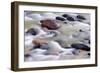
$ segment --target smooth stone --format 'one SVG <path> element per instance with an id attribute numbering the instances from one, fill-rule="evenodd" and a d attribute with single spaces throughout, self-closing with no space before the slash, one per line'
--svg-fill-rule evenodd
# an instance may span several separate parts
<path id="1" fill-rule="evenodd" d="M 90 47 L 87 46 L 83 44 L 72 44 L 71 46 L 76 49 L 82 49 L 80 50 L 90 51 Z"/>
<path id="2" fill-rule="evenodd" d="M 66 14 L 61 15 L 66 18 L 69 17 L 69 16 L 70 15 Z"/>
<path id="3" fill-rule="evenodd" d="M 76 20 L 72 17 L 67 17 L 67 20 L 70 21 L 74 21 Z"/>
<path id="4" fill-rule="evenodd" d="M 37 35 L 38 33 L 36 29 L 32 28 L 31 28 L 29 29 L 28 29 L 26 33 L 28 33 L 32 35 Z"/>
<path id="5" fill-rule="evenodd" d="M 56 17 L 56 20 L 65 21 L 65 18 L 61 17 Z"/>
<path id="6" fill-rule="evenodd" d="M 67 14 L 61 15 L 64 17 L 69 21 L 75 21 L 75 19 L 71 16 Z"/>
<path id="7" fill-rule="evenodd" d="M 30 57 L 32 55 L 27 54 L 23 55 L 26 57 Z"/>
<path id="8" fill-rule="evenodd" d="M 87 54 L 90 56 L 90 53 Z"/>
<path id="9" fill-rule="evenodd" d="M 55 30 L 59 28 L 60 26 L 61 25 L 55 22 L 57 21 L 48 19 L 46 20 L 41 20 L 41 26 L 51 30 Z"/>
<path id="10" fill-rule="evenodd" d="M 43 44 L 47 44 L 49 42 L 47 40 L 43 39 L 36 39 L 31 42 L 37 46 L 40 45 L 41 46 Z"/>
<path id="11" fill-rule="evenodd" d="M 79 19 L 86 20 L 86 18 L 84 16 L 80 15 L 78 15 L 77 18 Z"/>

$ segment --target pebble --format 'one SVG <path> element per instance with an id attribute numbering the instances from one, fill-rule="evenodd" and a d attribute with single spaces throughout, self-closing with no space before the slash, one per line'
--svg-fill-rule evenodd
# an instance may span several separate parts
<path id="1" fill-rule="evenodd" d="M 69 16 L 70 15 L 66 14 L 61 15 L 66 18 L 69 17 Z"/>
<path id="2" fill-rule="evenodd" d="M 60 24 L 57 24 L 55 20 L 52 20 L 48 19 L 46 20 L 41 20 L 41 26 L 51 30 L 55 30 L 59 28 L 60 26 Z"/>
<path id="3" fill-rule="evenodd" d="M 65 21 L 65 18 L 61 17 L 56 17 L 56 20 Z"/>
<path id="4" fill-rule="evenodd" d="M 38 33 L 36 29 L 32 28 L 29 29 L 29 31 L 28 29 L 26 33 L 28 33 L 32 35 L 37 35 Z"/>
<path id="5" fill-rule="evenodd" d="M 61 16 L 65 17 L 68 21 L 75 21 L 75 19 L 67 14 L 65 14 Z"/>
<path id="6" fill-rule="evenodd" d="M 84 16 L 80 15 L 78 15 L 77 18 L 79 19 L 86 20 L 86 18 Z"/>
<path id="7" fill-rule="evenodd" d="M 87 46 L 83 44 L 72 44 L 71 47 L 78 49 L 85 50 L 86 51 L 90 51 L 90 47 Z"/>

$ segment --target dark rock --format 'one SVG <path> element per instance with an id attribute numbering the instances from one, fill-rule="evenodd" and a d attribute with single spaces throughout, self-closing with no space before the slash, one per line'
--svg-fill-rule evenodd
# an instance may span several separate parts
<path id="1" fill-rule="evenodd" d="M 87 54 L 90 56 L 90 53 Z"/>
<path id="2" fill-rule="evenodd" d="M 86 18 L 80 15 L 78 15 L 77 18 L 79 19 L 86 20 Z"/>
<path id="3" fill-rule="evenodd" d="M 40 21 L 41 22 L 41 26 L 46 28 L 50 30 L 55 30 L 59 28 L 60 26 L 60 24 L 57 24 L 55 20 L 52 20 L 49 19 Z"/>
<path id="4" fill-rule="evenodd" d="M 90 40 L 88 42 L 90 45 Z"/>
<path id="5" fill-rule="evenodd" d="M 70 46 L 76 49 L 85 50 L 86 51 L 90 51 L 90 47 L 87 46 L 83 44 L 73 44 Z"/>
<path id="6" fill-rule="evenodd" d="M 69 17 L 69 16 L 70 15 L 66 14 L 61 15 L 66 18 Z"/>
<path id="7" fill-rule="evenodd" d="M 26 57 L 30 57 L 32 55 L 27 54 L 23 55 Z"/>
<path id="8" fill-rule="evenodd" d="M 79 31 L 82 32 L 84 31 L 80 29 Z"/>
<path id="9" fill-rule="evenodd" d="M 33 28 L 31 28 L 25 33 L 28 33 L 32 35 L 37 35 L 37 30 Z"/>
<path id="10" fill-rule="evenodd" d="M 69 15 L 67 14 L 61 15 L 64 17 L 69 21 L 75 21 L 75 19 Z"/>
<path id="11" fill-rule="evenodd" d="M 61 17 L 56 17 L 56 20 L 65 21 L 65 18 Z"/>
<path id="12" fill-rule="evenodd" d="M 39 45 L 35 45 L 33 48 L 34 49 L 42 47 Z"/>
<path id="13" fill-rule="evenodd" d="M 67 20 L 71 21 L 75 21 L 76 20 L 72 17 L 67 17 Z"/>

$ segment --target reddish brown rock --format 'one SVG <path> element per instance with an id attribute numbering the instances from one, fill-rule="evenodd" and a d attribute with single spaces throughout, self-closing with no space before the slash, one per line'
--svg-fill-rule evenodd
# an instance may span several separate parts
<path id="1" fill-rule="evenodd" d="M 51 30 L 55 30 L 59 28 L 60 26 L 61 25 L 55 22 L 57 21 L 48 19 L 46 20 L 41 20 L 40 23 L 41 21 L 41 26 Z"/>
<path id="2" fill-rule="evenodd" d="M 32 43 L 36 45 L 46 44 L 47 42 L 47 40 L 43 39 L 35 39 L 37 40 L 33 40 Z"/>

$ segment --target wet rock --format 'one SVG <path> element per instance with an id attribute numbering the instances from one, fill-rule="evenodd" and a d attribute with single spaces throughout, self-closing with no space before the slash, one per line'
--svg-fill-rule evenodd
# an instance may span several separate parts
<path id="1" fill-rule="evenodd" d="M 48 41 L 44 39 L 35 39 L 37 40 L 33 40 L 32 43 L 36 45 L 48 44 L 47 43 Z"/>
<path id="2" fill-rule="evenodd" d="M 26 57 L 30 57 L 32 55 L 28 54 L 23 55 Z"/>
<path id="3" fill-rule="evenodd" d="M 56 20 L 65 21 L 65 18 L 61 17 L 56 17 Z"/>
<path id="4" fill-rule="evenodd" d="M 75 21 L 75 19 L 67 14 L 65 14 L 61 16 L 65 17 L 68 21 Z"/>
<path id="5" fill-rule="evenodd" d="M 90 56 L 90 53 L 87 54 Z"/>
<path id="6" fill-rule="evenodd" d="M 71 21 L 75 21 L 73 17 L 68 17 L 67 20 Z"/>
<path id="7" fill-rule="evenodd" d="M 86 51 L 90 51 L 90 47 L 87 46 L 83 44 L 72 44 L 71 46 L 76 49 L 85 50 Z"/>
<path id="8" fill-rule="evenodd" d="M 29 31 L 28 29 L 26 33 L 28 33 L 32 35 L 37 35 L 38 33 L 36 29 L 32 28 L 29 29 Z"/>
<path id="9" fill-rule="evenodd" d="M 86 18 L 84 16 L 78 15 L 77 18 L 80 19 L 85 20 Z"/>
<path id="10" fill-rule="evenodd" d="M 66 14 L 61 15 L 66 18 L 69 17 L 69 16 L 70 15 Z"/>
<path id="11" fill-rule="evenodd" d="M 48 19 L 46 20 L 41 20 L 40 23 L 41 21 L 41 26 L 51 30 L 55 30 L 59 28 L 60 26 L 60 24 L 57 24 L 55 20 L 52 20 Z"/>

